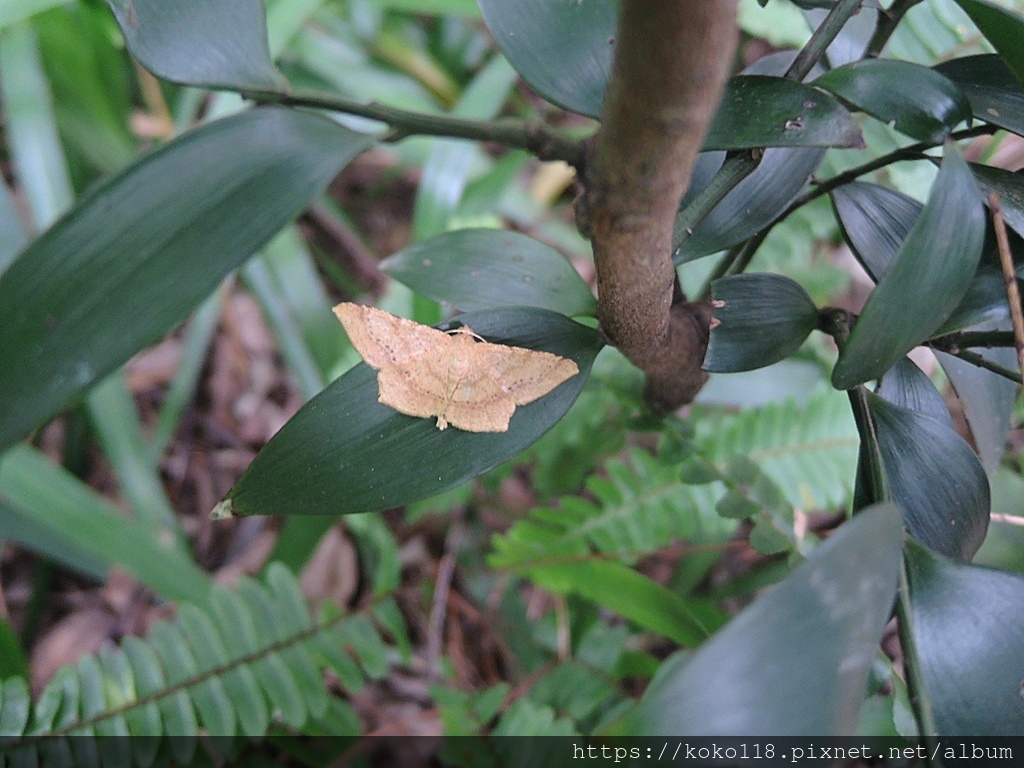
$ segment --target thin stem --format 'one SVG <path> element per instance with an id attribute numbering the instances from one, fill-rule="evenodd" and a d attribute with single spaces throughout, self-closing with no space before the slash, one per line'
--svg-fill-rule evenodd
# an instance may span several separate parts
<path id="1" fill-rule="evenodd" d="M 1013 331 L 962 331 L 934 338 L 928 342 L 929 346 L 944 351 L 955 351 L 975 347 L 993 348 L 1002 347 L 1011 347 L 1016 345 L 1016 339 Z"/>
<path id="2" fill-rule="evenodd" d="M 880 8 L 878 20 L 875 30 L 865 49 L 864 58 L 878 57 L 893 33 L 908 11 L 923 0 L 896 0 L 889 9 Z"/>
<path id="3" fill-rule="evenodd" d="M 366 103 L 316 91 L 295 90 L 287 92 L 253 91 L 243 92 L 242 96 L 258 103 L 272 103 L 336 111 L 376 120 L 387 124 L 392 129 L 383 137 L 384 141 L 397 141 L 415 135 L 437 136 L 495 143 L 526 150 L 545 160 L 562 160 L 579 169 L 583 165 L 583 146 L 581 142 L 556 131 L 542 123 L 511 119 L 484 121 L 440 115 L 431 115 L 388 106 L 375 102 Z"/>
<path id="4" fill-rule="evenodd" d="M 1021 374 L 991 361 L 979 354 L 969 350 L 942 350 L 976 366 L 990 371 L 1019 384 L 1023 383 L 1022 382 Z"/>
<path id="5" fill-rule="evenodd" d="M 677 254 L 694 230 L 706 217 L 740 182 L 754 171 L 760 163 L 763 152 L 742 152 L 727 158 L 719 170 L 705 189 L 700 192 L 676 217 L 675 224 L 674 252 Z"/>
<path id="6" fill-rule="evenodd" d="M 781 220 L 798 208 L 861 176 L 900 161 L 930 159 L 924 152 L 940 145 L 930 142 L 919 142 L 893 151 L 861 165 L 854 167 L 818 184 L 814 189 L 797 199 L 777 221 Z M 948 137 L 948 141 L 957 141 L 993 133 L 997 127 L 986 124 L 951 133 Z"/>
<path id="7" fill-rule="evenodd" d="M 802 81 L 825 54 L 828 47 L 851 17 L 859 11 L 863 0 L 840 0 L 832 8 L 822 23 L 814 32 L 811 38 L 799 53 L 787 71 L 785 77 L 798 81 Z"/>
<path id="8" fill-rule="evenodd" d="M 739 273 L 748 265 L 757 249 L 764 241 L 773 228 L 801 207 L 862 176 L 897 162 L 909 160 L 932 160 L 924 152 L 939 145 L 932 143 L 920 142 L 893 151 L 861 165 L 856 166 L 825 181 L 819 182 L 817 186 L 792 202 L 785 211 L 763 229 L 746 241 L 744 245 L 733 249 L 716 268 L 716 273 L 709 281 L 721 276 Z M 986 124 L 951 133 L 947 140 L 957 141 L 993 133 L 998 128 Z"/>
<path id="9" fill-rule="evenodd" d="M 996 192 L 992 192 L 989 198 L 989 206 L 992 214 L 999 256 L 1007 293 L 1019 368 L 1024 373 L 1024 314 L 1022 314 L 1021 297 L 999 196 Z"/>

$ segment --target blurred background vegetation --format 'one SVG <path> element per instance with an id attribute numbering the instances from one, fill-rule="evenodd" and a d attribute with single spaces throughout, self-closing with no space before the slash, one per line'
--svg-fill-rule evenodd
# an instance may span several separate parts
<path id="1" fill-rule="evenodd" d="M 373 148 L 353 162 L 314 205 L 228 280 L 176 331 L 93 390 L 86 400 L 4 457 L 0 475 L 0 679 L 26 676 L 37 693 L 60 669 L 171 616 L 173 601 L 205 603 L 210 583 L 231 586 L 275 560 L 299 576 L 303 594 L 316 606 L 342 606 L 365 619 L 348 630 L 356 668 L 338 660 L 328 680 L 347 696 L 312 704 L 277 726 L 280 733 L 472 733 L 500 713 L 504 732 L 571 733 L 611 720 L 681 637 L 668 619 L 640 627 L 615 617 L 601 595 L 575 592 L 531 567 L 523 552 L 535 530 L 589 519 L 596 542 L 609 535 L 643 573 L 669 588 L 680 610 L 702 616 L 710 629 L 788 571 L 787 556 L 755 551 L 742 524 L 720 515 L 713 496 L 658 460 L 691 441 L 718 463 L 743 455 L 771 477 L 796 512 L 807 544 L 836 524 L 849 504 L 859 441 L 845 396 L 827 383 L 836 352 L 814 335 L 794 358 L 750 374 L 714 375 L 672 440 L 642 406 L 642 377 L 611 348 L 602 351 L 584 393 L 563 421 L 518 458 L 449 493 L 380 515 L 211 522 L 209 513 L 267 441 L 302 404 L 359 360 L 329 311 L 337 300 L 364 300 L 427 324 L 443 319 L 446 308 L 414 294 L 380 270 L 380 261 L 411 243 L 465 226 L 513 228 L 554 246 L 592 283 L 590 248 L 572 222 L 573 175 L 568 166 L 493 146 L 422 137 Z M 0 270 L 97 181 L 195 125 L 243 108 L 239 97 L 160 82 L 132 62 L 109 8 L 99 0 L 0 0 L 0 104 L 4 184 L 0 189 Z M 267 0 L 271 51 L 292 84 L 415 110 L 481 118 L 536 115 L 576 136 L 588 135 L 594 122 L 556 109 L 532 93 L 497 51 L 472 0 Z M 804 286 L 817 304 L 857 307 L 870 287 L 846 249 L 824 197 L 774 227 L 752 268 L 791 276 Z M 976 562 L 1024 573 L 1024 482 L 1021 478 L 1024 410 L 1018 397 L 1008 453 L 992 467 L 993 524 Z M 952 1 L 926 0 L 912 10 L 889 44 L 890 55 L 927 65 L 988 48 Z M 805 42 L 824 13 L 781 1 L 740 3 L 742 65 Z M 864 119 L 868 150 L 830 150 L 818 174 L 836 173 L 909 142 L 887 125 Z M 1014 170 L 1024 167 L 1024 143 L 1015 136 L 979 137 L 965 149 L 967 158 Z M 936 170 L 928 162 L 890 165 L 874 178 L 923 202 Z M 861 725 L 865 733 L 895 733 L 906 691 L 880 688 Z M 713 266 L 705 258 L 682 267 L 683 288 L 697 293 Z M 919 361 L 945 390 L 940 369 L 923 356 Z M 841 34 L 830 53 L 841 58 L 845 37 Z"/>

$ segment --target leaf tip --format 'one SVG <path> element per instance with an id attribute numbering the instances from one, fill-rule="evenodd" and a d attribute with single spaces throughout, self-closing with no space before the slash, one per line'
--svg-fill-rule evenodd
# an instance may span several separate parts
<path id="1" fill-rule="evenodd" d="M 234 517 L 233 510 L 233 505 L 231 499 L 227 498 L 218 503 L 213 509 L 210 514 L 210 520 L 221 520 Z"/>

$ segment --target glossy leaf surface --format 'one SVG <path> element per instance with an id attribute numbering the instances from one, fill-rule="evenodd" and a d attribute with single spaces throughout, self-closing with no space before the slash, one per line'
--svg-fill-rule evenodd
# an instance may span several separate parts
<path id="1" fill-rule="evenodd" d="M 957 124 L 972 119 L 970 102 L 956 84 L 933 70 L 916 64 L 888 59 L 865 59 L 830 71 L 816 80 L 815 84 L 834 93 L 850 104 L 887 123 L 892 123 L 895 129 L 917 140 L 934 143 L 941 142 Z"/>
<path id="2" fill-rule="evenodd" d="M 870 379 L 878 378 L 908 352 L 936 331 L 956 309 L 968 289 L 979 263 L 984 239 L 985 219 L 979 191 L 967 165 L 951 146 L 947 146 L 946 155 L 927 205 L 897 254 L 890 270 L 870 296 L 841 353 L 832 375 L 833 385 L 839 389 L 848 389 Z"/>
<path id="3" fill-rule="evenodd" d="M 380 269 L 419 293 L 434 300 L 447 302 L 464 311 L 475 311 L 499 307 L 526 306 L 545 308 L 568 316 L 596 314 L 596 302 L 587 285 L 568 261 L 551 247 L 523 234 L 497 229 L 466 229 L 446 233 L 407 247 L 382 262 Z"/>
<path id="4" fill-rule="evenodd" d="M 480 0 L 479 4 L 485 22 L 498 46 L 525 80 L 546 99 L 570 111 L 596 117 L 600 112 L 611 67 L 618 12 L 618 2 L 551 3 L 546 0 L 522 0 L 518 2 L 503 0 Z"/>
<path id="5" fill-rule="evenodd" d="M 458 321 L 469 325 L 487 341 L 543 350 L 574 359 L 581 372 L 538 401 L 517 408 L 506 433 L 471 433 L 452 428 L 438 431 L 434 420 L 409 417 L 379 403 L 376 372 L 364 363 L 357 366 L 304 406 L 258 455 L 228 496 L 234 514 L 343 514 L 387 509 L 432 496 L 455 486 L 503 462 L 536 440 L 562 417 L 580 393 L 601 343 L 596 331 L 543 309 L 510 308 L 459 316 Z"/>
<path id="6" fill-rule="evenodd" d="M 921 212 L 921 204 L 900 192 L 878 185 L 861 182 L 853 182 L 841 186 L 832 192 L 831 198 L 845 237 L 861 264 L 876 283 L 888 273 L 893 259 Z"/>
<path id="7" fill-rule="evenodd" d="M 958 84 L 969 100 L 974 115 L 977 119 L 1020 134 L 1024 134 L 1024 89 L 999 56 L 994 54 L 987 54 L 952 59 L 939 65 L 935 69 Z"/>
<path id="8" fill-rule="evenodd" d="M 260 0 L 193 0 L 183 3 L 160 0 L 108 0 L 131 52 L 145 68 L 159 77 L 179 83 L 204 87 L 261 90 L 273 90 L 283 85 L 283 79 L 277 74 L 270 57 L 264 3 Z"/>
<path id="9" fill-rule="evenodd" d="M 1006 9 L 986 0 L 956 0 L 1001 57 L 1018 82 L 1024 84 L 1024 16 Z"/>
<path id="10" fill-rule="evenodd" d="M 1020 575 L 949 561 L 909 541 L 906 550 L 911 598 L 914 634 L 927 692 L 940 736 L 1024 736 L 1024 698 L 1021 694 L 1021 682 L 1024 678 L 1024 579 Z"/>
<path id="11" fill-rule="evenodd" d="M 673 245 L 676 249 L 674 261 L 679 264 L 721 251 L 747 239 L 772 222 L 806 186 L 811 175 L 820 164 L 826 151 L 818 148 L 774 148 L 766 150 L 756 170 L 737 184 L 691 233 L 680 229 L 678 216 Z M 684 198 L 682 207 L 686 206 L 709 182 L 724 160 L 724 153 L 713 152 L 699 155 L 690 190 Z"/>
<path id="12" fill-rule="evenodd" d="M 867 679 L 895 594 L 901 547 L 901 522 L 898 509 L 890 504 L 864 510 L 811 553 L 807 561 L 736 617 L 679 667 L 655 678 L 640 705 L 638 732 L 644 735 L 834 735 L 851 735 L 855 727 Z"/>
<path id="13" fill-rule="evenodd" d="M 903 511 L 907 529 L 914 538 L 935 551 L 962 560 L 969 560 L 980 547 L 988 528 L 990 508 L 990 492 L 988 480 L 976 454 L 946 419 L 889 402 L 881 397 L 867 392 L 867 402 L 883 462 L 886 480 L 893 499 Z"/>
<path id="14" fill-rule="evenodd" d="M 738 275 L 715 280 L 712 287 L 714 321 L 703 367 L 707 371 L 725 373 L 745 371 L 763 367 L 779 361 L 796 352 L 817 324 L 818 312 L 811 298 L 797 282 L 780 275 L 762 273 Z"/>
<path id="15" fill-rule="evenodd" d="M 0 413 L 0 450 L 48 419 L 142 348 L 160 339 L 231 272 L 309 203 L 350 159 L 369 145 L 372 140 L 317 115 L 281 108 L 261 108 L 206 125 L 168 144 L 95 189 L 68 214 L 28 247 L 0 278 L 0 387 L 7 405 Z"/>

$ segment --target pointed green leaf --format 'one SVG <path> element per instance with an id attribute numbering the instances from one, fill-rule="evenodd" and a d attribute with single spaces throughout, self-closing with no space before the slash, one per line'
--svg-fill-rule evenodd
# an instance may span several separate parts
<path id="1" fill-rule="evenodd" d="M 943 141 L 957 124 L 965 121 L 969 124 L 972 116 L 970 102 L 956 84 L 935 71 L 913 63 L 888 59 L 864 59 L 832 70 L 815 80 L 815 85 L 833 92 L 846 102 L 887 123 L 891 123 L 896 130 L 921 141 L 936 143 Z"/>
<path id="2" fill-rule="evenodd" d="M 907 529 L 914 538 L 939 553 L 968 561 L 981 545 L 987 530 L 990 508 L 990 493 L 988 480 L 977 456 L 948 422 L 889 402 L 871 393 L 867 393 L 867 401 L 883 462 L 886 479 L 893 499 L 903 510 Z"/>
<path id="3" fill-rule="evenodd" d="M 835 189 L 831 195 L 836 214 L 846 240 L 861 264 L 876 283 L 886 276 L 899 249 L 922 211 L 921 204 L 900 192 L 876 185 L 862 182 L 852 182 Z"/>
<path id="4" fill-rule="evenodd" d="M 864 139 L 850 113 L 827 91 L 789 79 L 758 74 L 739 75 L 727 83 L 719 108 L 702 147 L 703 151 L 718 150 L 751 149 L 767 147 L 864 147 Z"/>
<path id="5" fill-rule="evenodd" d="M 71 212 L 30 245 L 0 278 L 0 388 L 8 405 L 0 414 L 0 450 L 40 425 L 145 346 L 159 339 L 313 198 L 348 161 L 370 143 L 369 139 L 320 116 L 283 108 L 260 108 L 208 124 L 165 145 L 86 195 Z"/>
<path id="6" fill-rule="evenodd" d="M 1001 7 L 987 0 L 956 0 L 995 49 L 1019 83 L 1024 84 L 1024 16 Z"/>
<path id="7" fill-rule="evenodd" d="M 489 470 L 533 443 L 565 414 L 582 389 L 601 343 L 597 332 L 559 315 L 542 309 L 510 308 L 461 316 L 456 320 L 467 325 L 488 341 L 544 350 L 574 359 L 581 372 L 535 402 L 517 408 L 506 433 L 472 433 L 453 428 L 439 431 L 433 421 L 404 415 L 378 402 L 377 372 L 363 364 L 356 366 L 305 406 L 269 441 L 227 497 L 233 514 L 344 514 L 385 509 L 427 498 Z"/>
<path id="8" fill-rule="evenodd" d="M 997 54 L 986 54 L 974 56 L 954 58 L 935 67 L 937 71 L 957 83 L 970 101 L 975 118 L 1024 136 L 1024 89 Z"/>
<path id="9" fill-rule="evenodd" d="M 437 301 L 448 302 L 463 311 L 475 311 L 499 307 L 528 306 L 544 308 L 569 316 L 596 314 L 596 302 L 589 288 L 565 257 L 549 246 L 523 234 L 495 229 L 466 229 L 449 232 L 409 246 L 380 263 L 382 270 L 420 294 Z"/>
<path id="10" fill-rule="evenodd" d="M 679 264 L 727 249 L 747 239 L 775 220 L 802 190 L 824 156 L 825 150 L 816 148 L 784 149 L 772 148 L 765 151 L 757 169 L 737 184 L 711 212 L 690 232 L 681 226 L 679 216 L 673 241 L 675 263 Z M 681 209 L 702 191 L 724 160 L 724 153 L 710 152 L 699 156 L 691 187 L 682 203 Z"/>
<path id="11" fill-rule="evenodd" d="M 568 110 L 595 117 L 599 115 L 610 70 L 618 13 L 618 2 L 551 3 L 546 0 L 522 0 L 513 3 L 506 0 L 480 0 L 479 5 L 486 25 L 498 46 L 520 74 L 543 97 Z"/>
<path id="12" fill-rule="evenodd" d="M 951 144 L 947 146 L 944 160 L 927 205 L 904 242 L 889 271 L 872 293 L 841 352 L 831 378 L 836 389 L 849 389 L 870 379 L 878 378 L 908 352 L 936 331 L 957 307 L 968 289 L 979 263 L 984 239 L 985 219 L 979 191 L 968 167 Z"/>
<path id="13" fill-rule="evenodd" d="M 990 476 L 998 469 L 1006 449 L 1006 438 L 1010 428 L 1017 387 L 1015 382 L 943 352 L 933 351 L 942 366 L 960 400 L 983 466 Z M 1011 370 L 1017 365 L 1016 352 L 1012 349 L 995 349 L 991 350 L 978 350 L 980 354 Z"/>
<path id="14" fill-rule="evenodd" d="M 899 511 L 890 504 L 866 510 L 844 525 L 788 577 L 748 607 L 681 664 L 668 664 L 647 690 L 639 709 L 636 730 L 642 735 L 766 735 L 837 736 L 853 734 L 868 676 L 896 591 L 902 535 Z"/>
<path id="15" fill-rule="evenodd" d="M 712 288 L 713 320 L 708 349 L 703 366 L 704 371 L 726 373 L 754 370 L 782 360 L 796 352 L 817 324 L 819 312 L 810 297 L 798 283 L 781 275 L 758 273 L 731 276 L 714 281 Z"/>
<path id="16" fill-rule="evenodd" d="M 995 193 L 999 196 L 1003 215 L 1006 224 L 1024 238 L 1024 174 L 978 164 L 971 164 L 971 169 L 980 188 L 987 198 L 991 193 Z"/>
<path id="17" fill-rule="evenodd" d="M 1020 736 L 1024 735 L 1024 580 L 1020 575 L 950 561 L 908 541 L 906 551 L 913 621 L 912 626 L 926 691 L 940 736 Z"/>
<path id="18" fill-rule="evenodd" d="M 882 379 L 875 394 L 895 405 L 932 417 L 952 429 L 954 424 L 944 399 L 926 374 L 909 358 L 904 358 L 891 368 Z"/>
<path id="19" fill-rule="evenodd" d="M 571 111 L 598 118 L 610 72 L 617 22 L 617 2 L 551 3 L 540 0 L 521 0 L 512 4 L 501 0 L 480 0 L 484 20 L 501 50 L 524 79 L 545 98 Z M 705 142 L 704 149 L 733 149 L 776 146 L 863 146 L 862 136 L 846 110 L 832 96 L 812 86 L 777 77 L 743 76 L 730 80 Z"/>
<path id="20" fill-rule="evenodd" d="M 210 584 L 209 578 L 196 564 L 189 554 L 175 546 L 173 538 L 161 540 L 158 529 L 139 521 L 127 518 L 86 485 L 38 451 L 26 445 L 18 445 L 0 458 L 0 492 L 11 505 L 54 537 L 67 537 L 75 548 L 96 557 L 108 567 L 114 564 L 126 569 L 142 582 L 164 597 L 202 603 L 206 598 Z"/>
<path id="21" fill-rule="evenodd" d="M 194 0 L 186 4 L 163 2 L 159 0 L 108 0 L 131 52 L 143 66 L 159 77 L 178 83 L 213 88 L 273 90 L 283 86 L 282 78 L 277 74 L 270 57 L 264 3 L 260 0 Z"/>

